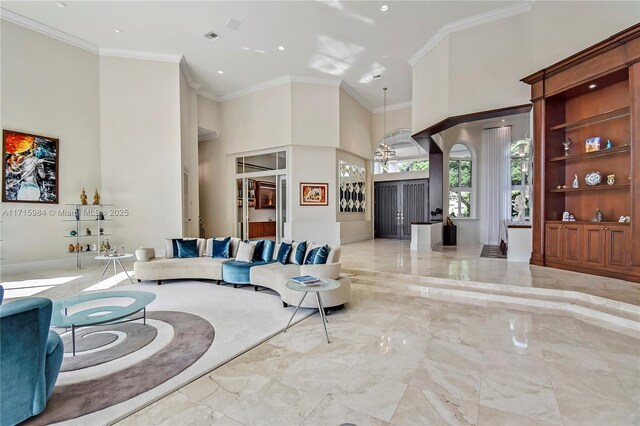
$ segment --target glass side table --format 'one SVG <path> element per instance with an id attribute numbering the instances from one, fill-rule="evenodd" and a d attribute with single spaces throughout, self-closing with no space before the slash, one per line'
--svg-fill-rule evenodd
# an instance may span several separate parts
<path id="1" fill-rule="evenodd" d="M 308 285 L 303 285 L 295 281 L 290 280 L 286 283 L 286 287 L 294 291 L 302 292 L 301 299 L 294 311 L 284 331 L 286 332 L 294 317 L 308 293 L 315 293 L 319 311 L 323 324 L 328 344 L 330 341 L 327 329 L 327 321 L 320 294 L 322 292 L 333 290 L 339 288 L 341 284 L 339 281 L 330 279 L 321 279 L 320 282 Z"/>

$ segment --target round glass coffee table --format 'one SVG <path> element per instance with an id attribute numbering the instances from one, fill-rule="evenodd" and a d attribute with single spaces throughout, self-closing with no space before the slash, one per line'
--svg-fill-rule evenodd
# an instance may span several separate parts
<path id="1" fill-rule="evenodd" d="M 146 324 L 146 307 L 157 297 L 154 293 L 139 291 L 102 291 L 83 293 L 75 296 L 53 301 L 53 307 L 50 327 L 71 328 L 72 334 L 72 352 L 75 357 L 75 332 L 77 328 L 91 326 L 128 322 L 140 319 Z M 104 299 L 121 299 L 130 300 L 130 304 L 116 305 L 99 302 Z M 91 307 L 72 309 L 78 305 L 90 303 Z M 143 312 L 142 316 L 131 317 L 141 311 Z M 73 314 L 68 312 L 74 310 Z"/>
<path id="2" fill-rule="evenodd" d="M 327 329 L 327 321 L 324 309 L 320 295 L 321 292 L 333 290 L 339 288 L 341 284 L 339 281 L 330 279 L 323 278 L 318 282 L 305 285 L 293 280 L 289 280 L 286 284 L 286 287 L 295 291 L 302 292 L 301 300 L 296 307 L 284 331 L 286 332 L 294 317 L 308 293 L 315 293 L 319 311 L 323 324 L 328 344 L 330 341 Z"/>

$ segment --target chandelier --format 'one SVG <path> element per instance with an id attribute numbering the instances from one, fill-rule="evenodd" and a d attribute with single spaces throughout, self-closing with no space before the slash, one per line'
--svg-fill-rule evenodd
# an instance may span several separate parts
<path id="1" fill-rule="evenodd" d="M 384 135 L 382 143 L 378 147 L 374 153 L 374 160 L 382 164 L 383 165 L 387 165 L 388 161 L 395 157 L 396 153 L 392 146 L 386 143 L 387 137 L 387 119 L 386 102 L 387 98 L 386 94 L 387 88 L 383 88 L 384 98 Z"/>

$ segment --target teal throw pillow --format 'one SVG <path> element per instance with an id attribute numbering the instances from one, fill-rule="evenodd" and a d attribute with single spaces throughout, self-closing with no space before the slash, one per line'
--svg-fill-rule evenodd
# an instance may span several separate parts
<path id="1" fill-rule="evenodd" d="M 273 257 L 275 249 L 275 242 L 271 240 L 264 240 L 264 243 L 261 255 L 262 255 L 262 259 L 261 260 L 265 262 L 271 262 L 273 259 Z"/>
<path id="2" fill-rule="evenodd" d="M 212 258 L 230 258 L 230 245 L 231 237 L 227 237 L 222 240 L 213 239 L 212 250 Z"/>
<path id="3" fill-rule="evenodd" d="M 298 243 L 295 254 L 294 253 L 293 263 L 298 265 L 302 265 L 304 263 L 306 250 L 307 249 L 307 245 L 306 240 L 302 242 Z"/>
<path id="4" fill-rule="evenodd" d="M 176 240 L 178 258 L 188 258 L 199 257 L 198 249 L 197 244 L 197 240 L 193 239 L 194 240 L 186 240 L 182 239 L 180 240 Z"/>
<path id="5" fill-rule="evenodd" d="M 322 246 L 314 258 L 314 264 L 326 264 L 330 250 L 327 244 L 326 246 Z"/>
<path id="6" fill-rule="evenodd" d="M 286 243 L 282 243 L 280 246 L 276 260 L 278 262 L 279 262 L 283 265 L 287 263 L 287 260 L 292 249 L 292 244 Z"/>
<path id="7" fill-rule="evenodd" d="M 306 258 L 304 262 L 305 265 L 310 264 L 314 264 L 314 260 L 317 254 L 322 247 L 317 247 L 313 249 L 308 253 Z"/>

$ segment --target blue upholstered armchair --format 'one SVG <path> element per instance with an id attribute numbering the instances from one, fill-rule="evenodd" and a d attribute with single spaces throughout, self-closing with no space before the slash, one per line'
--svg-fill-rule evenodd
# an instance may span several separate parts
<path id="1" fill-rule="evenodd" d="M 61 338 L 54 332 L 49 330 L 52 312 L 52 303 L 50 299 L 34 297 L 7 303 L 0 306 L 0 425 L 14 425 L 42 412 L 52 394 L 62 362 L 64 350 Z"/>

